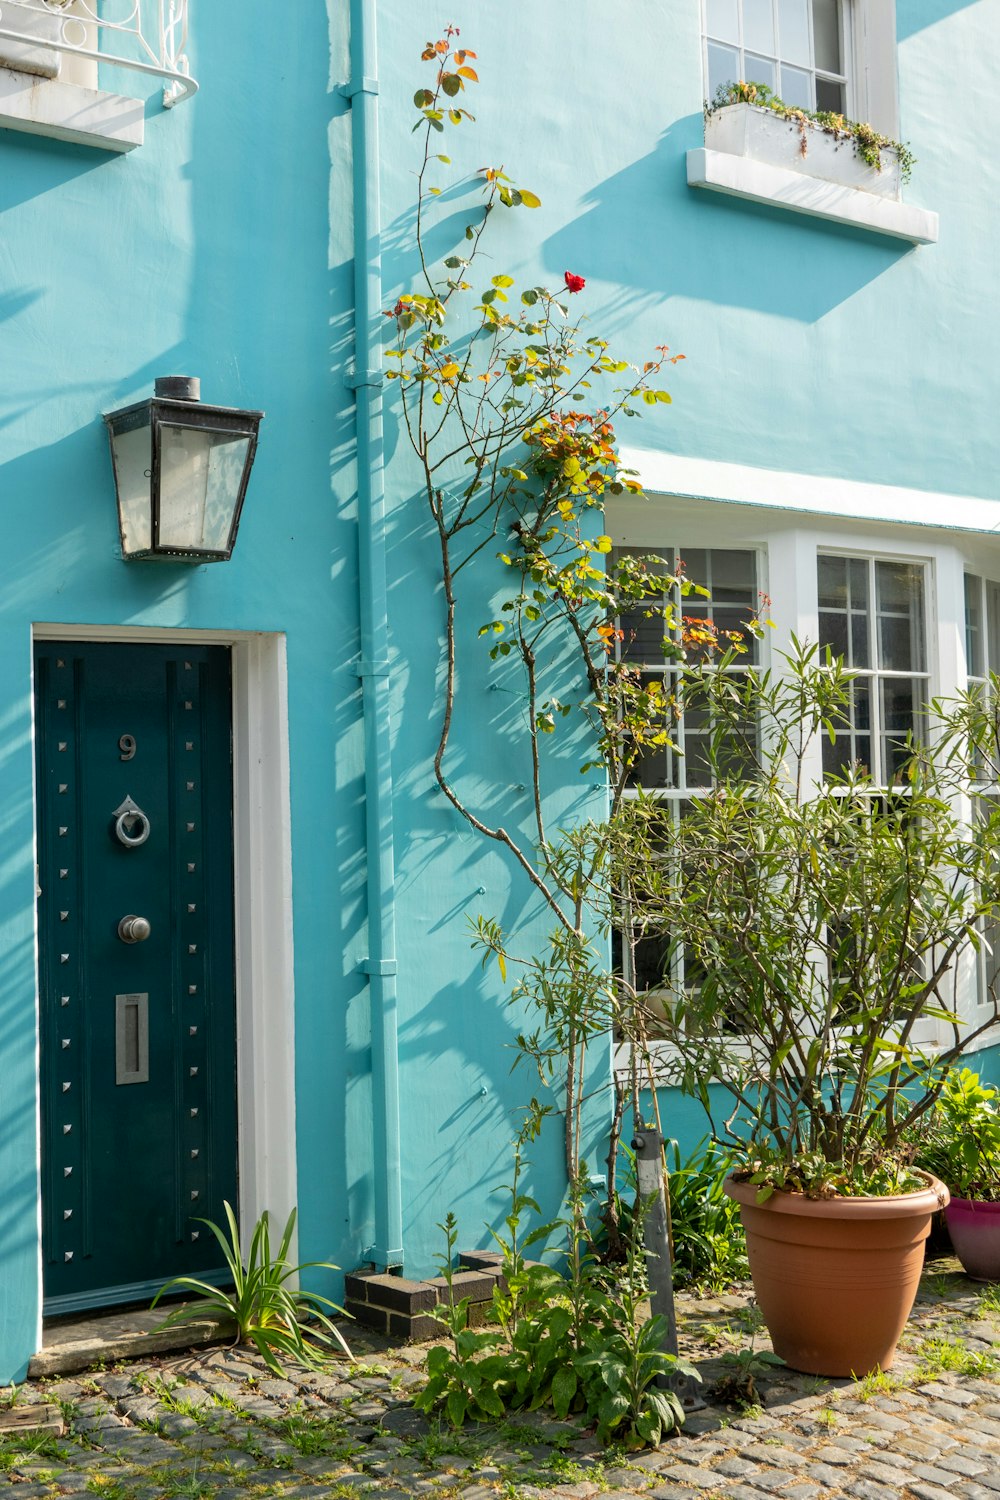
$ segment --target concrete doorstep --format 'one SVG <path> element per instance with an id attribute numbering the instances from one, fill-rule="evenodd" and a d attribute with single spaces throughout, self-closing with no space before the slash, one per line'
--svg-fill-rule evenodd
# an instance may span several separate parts
<path id="1" fill-rule="evenodd" d="M 220 1320 L 201 1315 L 163 1329 L 164 1310 L 151 1311 L 139 1308 L 84 1315 L 78 1319 L 53 1321 L 43 1328 L 43 1349 L 30 1360 L 28 1375 L 30 1379 L 80 1372 L 96 1365 L 136 1359 L 155 1354 L 179 1351 L 234 1339 L 237 1325 L 231 1320 Z"/>

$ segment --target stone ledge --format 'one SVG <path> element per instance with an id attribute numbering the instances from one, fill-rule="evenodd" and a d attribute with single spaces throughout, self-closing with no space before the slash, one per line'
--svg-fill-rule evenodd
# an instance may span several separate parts
<path id="1" fill-rule="evenodd" d="M 116 153 L 127 152 L 142 144 L 144 133 L 144 107 L 142 101 L 0 66 L 0 127 L 94 147 Z"/>
<path id="2" fill-rule="evenodd" d="M 699 148 L 687 151 L 687 177 L 688 185 L 863 229 L 919 245 L 937 243 L 939 236 L 938 213 L 867 192 L 721 151 Z"/>

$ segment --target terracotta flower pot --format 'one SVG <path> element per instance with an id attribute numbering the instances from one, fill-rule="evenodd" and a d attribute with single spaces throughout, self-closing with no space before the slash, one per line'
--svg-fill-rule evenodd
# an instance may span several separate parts
<path id="1" fill-rule="evenodd" d="M 952 1197 L 945 1211 L 945 1217 L 955 1252 L 968 1276 L 976 1280 L 1000 1281 L 1000 1203 Z"/>
<path id="2" fill-rule="evenodd" d="M 814 1200 L 797 1193 L 777 1192 L 763 1205 L 757 1205 L 755 1185 L 728 1177 L 724 1191 L 740 1204 L 755 1292 L 776 1353 L 794 1370 L 826 1376 L 857 1376 L 890 1368 L 917 1291 L 932 1214 L 948 1202 L 948 1189 L 933 1177 L 921 1192 L 889 1198 L 839 1198 Z"/>

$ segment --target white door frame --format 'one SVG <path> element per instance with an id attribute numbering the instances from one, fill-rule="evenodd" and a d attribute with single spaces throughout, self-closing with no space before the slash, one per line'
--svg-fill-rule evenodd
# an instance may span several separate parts
<path id="1" fill-rule="evenodd" d="M 241 1231 L 247 1238 L 264 1209 L 270 1210 L 281 1229 L 297 1198 L 294 1072 L 294 986 L 286 649 L 284 634 L 88 625 L 45 622 L 32 625 L 32 640 L 223 644 L 232 649 L 232 689 L 234 866 L 239 1204 Z M 39 1234 L 39 1309 L 41 1305 L 41 1247 Z M 39 1310 L 38 1343 L 41 1349 L 41 1314 Z"/>

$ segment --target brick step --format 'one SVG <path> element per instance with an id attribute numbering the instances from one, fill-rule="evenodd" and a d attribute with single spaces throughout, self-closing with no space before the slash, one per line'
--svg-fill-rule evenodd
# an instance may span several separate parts
<path id="1" fill-rule="evenodd" d="M 345 1276 L 345 1310 L 361 1323 L 393 1338 L 420 1341 L 441 1336 L 443 1325 L 431 1314 L 434 1308 L 447 1302 L 448 1286 L 443 1276 L 417 1281 L 398 1275 L 360 1270 Z M 503 1257 L 497 1252 L 462 1252 L 459 1257 L 460 1268 L 452 1275 L 452 1293 L 457 1301 L 469 1297 L 469 1326 L 479 1327 L 487 1323 L 495 1287 L 505 1288 L 502 1271 Z"/>

